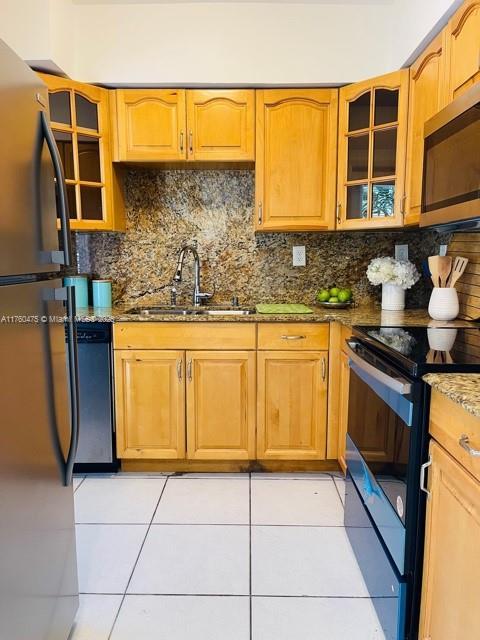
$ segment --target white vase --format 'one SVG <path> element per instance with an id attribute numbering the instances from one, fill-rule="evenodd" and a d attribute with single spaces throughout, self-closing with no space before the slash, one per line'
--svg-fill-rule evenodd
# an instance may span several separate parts
<path id="1" fill-rule="evenodd" d="M 405 309 L 405 291 L 401 286 L 385 283 L 382 286 L 382 310 L 397 311 Z"/>
<path id="2" fill-rule="evenodd" d="M 434 287 L 431 294 L 428 310 L 430 317 L 436 320 L 448 321 L 457 318 L 459 311 L 459 306 L 458 295 L 456 289 L 452 287 L 442 288 L 438 287 Z"/>

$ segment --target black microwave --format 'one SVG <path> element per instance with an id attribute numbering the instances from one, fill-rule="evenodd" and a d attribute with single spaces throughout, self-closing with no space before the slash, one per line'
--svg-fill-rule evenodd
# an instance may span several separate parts
<path id="1" fill-rule="evenodd" d="M 477 83 L 466 92 L 425 123 L 424 136 L 424 154 L 422 198 L 420 227 L 447 225 L 450 229 L 465 228 L 480 228 L 480 83 Z"/>

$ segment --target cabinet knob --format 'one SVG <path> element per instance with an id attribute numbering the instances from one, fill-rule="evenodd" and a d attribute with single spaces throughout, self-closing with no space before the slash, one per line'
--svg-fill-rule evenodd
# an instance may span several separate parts
<path id="1" fill-rule="evenodd" d="M 182 360 L 178 360 L 177 363 L 177 376 L 179 381 L 183 380 L 182 379 Z"/>
<path id="2" fill-rule="evenodd" d="M 263 217 L 263 209 L 262 202 L 259 202 L 258 205 L 258 224 L 261 225 L 262 225 Z"/>
<path id="3" fill-rule="evenodd" d="M 183 152 L 184 150 L 184 134 L 183 130 L 181 131 L 180 132 L 180 151 Z"/>
<path id="4" fill-rule="evenodd" d="M 304 339 L 307 337 L 304 335 L 282 335 L 281 338 L 285 340 L 299 340 Z"/>
<path id="5" fill-rule="evenodd" d="M 187 377 L 189 381 L 192 381 L 192 361 L 190 358 L 187 363 Z"/>
<path id="6" fill-rule="evenodd" d="M 193 154 L 193 133 L 191 129 L 189 132 L 189 150 L 190 154 Z"/>
<path id="7" fill-rule="evenodd" d="M 341 203 L 338 203 L 337 205 L 336 212 L 336 216 L 337 224 L 341 224 Z"/>

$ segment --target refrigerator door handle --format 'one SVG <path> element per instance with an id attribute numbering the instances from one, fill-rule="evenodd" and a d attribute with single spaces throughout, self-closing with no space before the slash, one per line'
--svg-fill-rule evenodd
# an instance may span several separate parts
<path id="1" fill-rule="evenodd" d="M 72 266 L 72 251 L 68 210 L 66 187 L 61 160 L 54 136 L 47 119 L 46 111 L 41 111 L 40 113 L 42 132 L 45 140 L 52 160 L 58 196 L 58 215 L 60 223 L 63 247 L 63 252 L 59 251 L 50 252 L 49 257 L 52 263 L 64 264 L 67 266 Z"/>
<path id="2" fill-rule="evenodd" d="M 71 420 L 71 432 L 69 449 L 65 465 L 65 474 L 64 482 L 65 486 L 71 485 L 73 474 L 73 469 L 78 448 L 79 434 L 79 395 L 78 354 L 77 337 L 75 317 L 75 296 L 74 287 L 66 287 L 67 297 L 66 301 L 67 311 L 67 320 L 66 324 L 67 332 L 68 367 L 69 377 L 70 402 Z"/>

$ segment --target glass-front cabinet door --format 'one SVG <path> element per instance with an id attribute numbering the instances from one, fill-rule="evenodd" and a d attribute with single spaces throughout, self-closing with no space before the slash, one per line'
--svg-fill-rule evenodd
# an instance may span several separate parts
<path id="1" fill-rule="evenodd" d="M 40 74 L 49 89 L 50 122 L 62 160 L 67 188 L 67 194 L 71 228 L 78 230 L 124 230 L 123 200 L 116 170 L 112 165 L 110 142 L 109 103 L 108 90 L 55 76 Z"/>
<path id="2" fill-rule="evenodd" d="M 408 97 L 408 69 L 343 87 L 340 91 L 337 208 L 337 229 L 353 229 L 398 226 L 403 224 L 405 164 Z"/>

